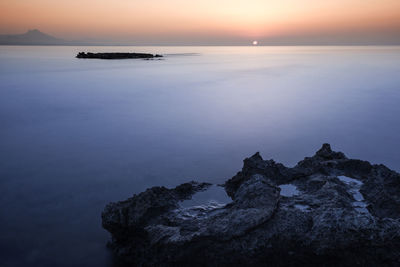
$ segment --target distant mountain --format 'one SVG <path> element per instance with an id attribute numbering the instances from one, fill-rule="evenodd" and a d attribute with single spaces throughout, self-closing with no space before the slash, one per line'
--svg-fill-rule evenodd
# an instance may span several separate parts
<path id="1" fill-rule="evenodd" d="M 59 45 L 68 44 L 69 42 L 62 39 L 59 39 L 50 35 L 43 33 L 36 29 L 32 29 L 34 30 L 29 30 L 25 33 L 23 34 L 11 35 L 0 35 L 0 45 Z"/>

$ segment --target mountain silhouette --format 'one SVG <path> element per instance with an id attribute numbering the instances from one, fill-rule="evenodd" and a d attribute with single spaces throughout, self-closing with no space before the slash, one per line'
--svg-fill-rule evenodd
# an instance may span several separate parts
<path id="1" fill-rule="evenodd" d="M 0 45 L 59 45 L 66 44 L 69 42 L 62 39 L 60 39 L 44 33 L 36 29 L 32 29 L 34 30 L 28 30 L 26 33 L 13 35 L 0 35 Z"/>

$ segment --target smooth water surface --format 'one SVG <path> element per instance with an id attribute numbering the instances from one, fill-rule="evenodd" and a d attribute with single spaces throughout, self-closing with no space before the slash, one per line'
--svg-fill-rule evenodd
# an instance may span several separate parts
<path id="1" fill-rule="evenodd" d="M 210 203 L 216 205 L 224 206 L 229 203 L 233 201 L 232 200 L 227 194 L 223 186 L 215 185 L 211 185 L 211 186 L 207 188 L 208 189 L 196 193 L 192 195 L 190 199 L 187 199 L 179 203 L 179 206 L 185 208 L 189 208 L 199 206 L 206 206 L 210 204 Z"/>
<path id="2" fill-rule="evenodd" d="M 292 197 L 298 195 L 300 193 L 296 186 L 292 184 L 282 184 L 284 185 L 279 185 L 280 190 L 281 188 L 280 194 L 281 196 L 288 197 Z"/>
<path id="3" fill-rule="evenodd" d="M 101 227 L 100 213 L 107 202 L 125 199 L 153 185 L 175 186 L 183 182 L 194 180 L 222 183 L 241 169 L 243 159 L 258 151 L 267 159 L 272 158 L 290 166 L 306 156 L 310 156 L 325 142 L 332 143 L 333 149 L 344 151 L 347 156 L 385 164 L 399 172 L 400 168 L 399 132 L 400 128 L 400 47 L 27 47 L 0 46 L 0 266 L 111 266 L 112 262 L 105 246 L 110 237 Z M 74 58 L 78 51 L 123 51 L 160 53 L 167 56 L 163 60 L 86 60 Z"/>

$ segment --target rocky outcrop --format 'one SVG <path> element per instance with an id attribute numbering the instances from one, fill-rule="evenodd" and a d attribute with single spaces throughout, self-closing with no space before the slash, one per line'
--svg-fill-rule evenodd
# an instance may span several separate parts
<path id="1" fill-rule="evenodd" d="M 77 58 L 90 59 L 147 59 L 160 58 L 164 56 L 156 54 L 155 55 L 146 53 L 114 53 L 116 52 L 108 53 L 96 53 L 86 52 L 88 53 L 83 52 L 79 52 L 76 57 Z"/>
<path id="2" fill-rule="evenodd" d="M 125 201 L 108 204 L 102 214 L 103 227 L 111 233 L 112 241 L 108 244 L 121 262 L 131 266 L 400 266 L 400 175 L 382 165 L 372 165 L 366 161 L 348 159 L 343 153 L 332 151 L 329 144 L 324 144 L 314 156 L 306 158 L 290 169 L 272 160 L 264 160 L 258 153 L 244 160 L 244 168 L 222 186 L 194 182 L 183 184 L 173 189 L 153 187 Z"/>

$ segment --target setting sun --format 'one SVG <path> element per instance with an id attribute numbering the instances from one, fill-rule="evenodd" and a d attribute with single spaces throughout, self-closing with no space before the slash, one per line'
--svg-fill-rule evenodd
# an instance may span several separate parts
<path id="1" fill-rule="evenodd" d="M 0 0 L 0 263 L 0 267 L 52 266 L 69 267 L 195 266 L 242 267 L 285 266 L 400 266 L 400 137 L 400 0 L 111 0 Z"/>
<path id="2" fill-rule="evenodd" d="M 69 40 L 98 40 L 117 43 L 134 44 L 166 44 L 247 45 L 249 39 L 257 38 L 258 43 L 279 44 L 302 44 L 306 41 L 312 44 L 324 42 L 328 44 L 337 43 L 374 43 L 378 42 L 387 44 L 400 43 L 400 0 L 367 1 L 363 0 L 330 0 L 326 1 L 304 0 L 282 1 L 241 0 L 235 1 L 221 0 L 217 6 L 210 0 L 192 2 L 179 0 L 164 1 L 158 0 L 147 1 L 143 0 L 128 1 L 118 0 L 111 2 L 105 0 L 57 1 L 41 0 L 29 1 L 2 0 L 0 4 L 1 15 L 0 20 L 0 34 L 13 34 L 22 33 L 29 29 L 37 29 L 57 37 Z"/>

